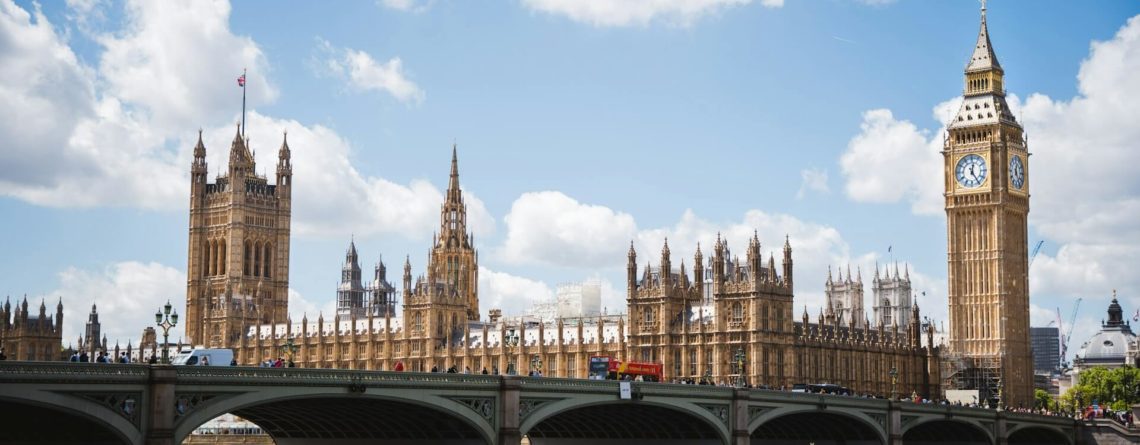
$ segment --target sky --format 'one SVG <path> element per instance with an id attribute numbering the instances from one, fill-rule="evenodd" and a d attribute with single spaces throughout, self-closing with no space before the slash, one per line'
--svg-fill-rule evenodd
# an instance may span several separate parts
<path id="1" fill-rule="evenodd" d="M 284 131 L 293 153 L 294 191 L 290 269 L 290 311 L 294 318 L 332 313 L 339 271 L 349 240 L 355 240 L 366 272 L 381 258 L 393 272 L 407 256 L 416 274 L 423 273 L 447 179 L 453 143 L 480 260 L 480 311 L 501 307 L 510 316 L 552 297 L 559 283 L 598 279 L 607 313 L 625 311 L 624 264 L 631 240 L 640 262 L 657 264 L 666 237 L 676 265 L 722 234 L 739 254 L 755 232 L 766 255 L 779 252 L 786 235 L 794 248 L 796 312 L 819 313 L 828 269 L 860 272 L 868 289 L 877 264 L 909 269 L 919 306 L 938 323 L 946 320 L 946 233 L 941 172 L 942 134 L 960 99 L 965 66 L 978 33 L 979 5 L 975 1 L 849 0 L 390 0 L 323 3 L 224 0 L 175 2 L 80 0 L 41 3 L 0 0 L 0 181 L 0 297 L 65 307 L 64 344 L 76 342 L 94 303 L 110 343 L 135 341 L 167 300 L 184 313 L 191 150 L 201 129 L 212 179 L 222 169 L 243 105 L 236 77 L 247 70 L 247 130 L 260 172 L 272 175 Z M 1031 201 L 1029 247 L 1044 241 L 1030 268 L 1031 324 L 1073 326 L 1072 352 L 1098 328 L 1115 289 L 1129 317 L 1140 307 L 1140 174 L 1140 74 L 1140 2 L 990 1 L 987 14 L 993 46 L 1004 69 L 1011 106 L 1029 135 Z"/>

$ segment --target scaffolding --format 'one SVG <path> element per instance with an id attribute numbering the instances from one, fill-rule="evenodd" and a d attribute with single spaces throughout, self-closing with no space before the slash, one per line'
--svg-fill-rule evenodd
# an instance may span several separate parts
<path id="1" fill-rule="evenodd" d="M 993 356 L 975 356 L 956 353 L 943 355 L 941 363 L 942 390 L 978 390 L 978 403 L 988 406 L 997 406 L 1001 397 L 1002 376 L 1001 369 L 1004 354 Z"/>

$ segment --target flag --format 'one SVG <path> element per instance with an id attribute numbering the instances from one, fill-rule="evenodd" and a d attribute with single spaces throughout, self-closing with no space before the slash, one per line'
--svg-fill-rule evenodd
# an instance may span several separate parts
<path id="1" fill-rule="evenodd" d="M 245 87 L 246 77 L 244 73 L 236 79 L 238 80 L 237 81 L 239 86 L 244 88 Z"/>
<path id="2" fill-rule="evenodd" d="M 888 253 L 891 253 L 892 251 L 893 246 L 889 246 L 888 249 Z M 239 80 L 244 84 L 244 74 L 243 77 L 243 78 Z"/>
<path id="3" fill-rule="evenodd" d="M 1140 321 L 1140 308 L 1139 310 L 1138 308 L 1133 317 L 1133 321 Z"/>

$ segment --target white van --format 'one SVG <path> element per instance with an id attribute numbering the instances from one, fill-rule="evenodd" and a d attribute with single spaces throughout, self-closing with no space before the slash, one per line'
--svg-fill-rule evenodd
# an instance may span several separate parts
<path id="1" fill-rule="evenodd" d="M 234 358 L 233 353 L 231 349 L 194 349 L 190 350 L 184 350 L 171 359 L 172 365 L 198 366 L 230 366 Z"/>

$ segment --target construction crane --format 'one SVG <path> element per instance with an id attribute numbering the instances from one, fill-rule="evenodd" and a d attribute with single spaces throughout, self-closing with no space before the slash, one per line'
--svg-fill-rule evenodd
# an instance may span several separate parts
<path id="1" fill-rule="evenodd" d="M 1031 267 L 1045 240 L 1040 240 L 1036 245 L 1030 254 L 1028 263 L 1027 268 Z"/>
<path id="2" fill-rule="evenodd" d="M 1059 306 L 1057 309 L 1057 321 L 1059 329 L 1058 329 L 1060 336 L 1060 354 L 1063 367 L 1068 365 L 1065 360 L 1067 349 L 1075 324 L 1075 319 L 1077 315 L 1080 304 L 1083 298 L 1077 297 L 1070 319 L 1067 330 L 1061 325 L 1061 312 Z"/>

